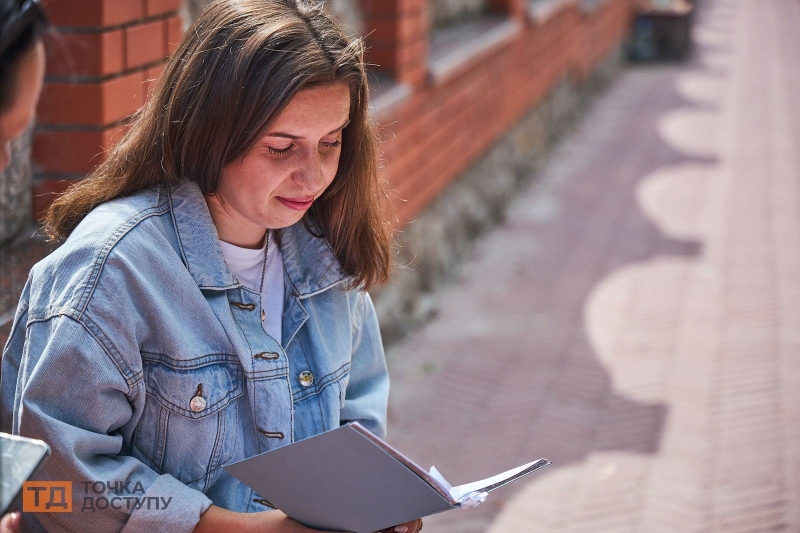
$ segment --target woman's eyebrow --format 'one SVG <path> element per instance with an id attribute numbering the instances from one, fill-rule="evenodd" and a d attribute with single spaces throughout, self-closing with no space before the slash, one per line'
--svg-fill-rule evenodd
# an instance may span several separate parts
<path id="1" fill-rule="evenodd" d="M 265 136 L 272 137 L 278 137 L 292 139 L 301 139 L 302 137 L 294 135 L 288 133 L 278 132 L 270 132 Z M 339 132 L 349 125 L 350 121 L 349 118 L 343 125 L 326 134 L 329 135 Z"/>

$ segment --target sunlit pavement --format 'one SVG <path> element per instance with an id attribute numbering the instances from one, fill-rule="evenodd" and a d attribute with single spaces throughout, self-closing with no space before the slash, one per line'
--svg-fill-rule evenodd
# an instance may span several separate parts
<path id="1" fill-rule="evenodd" d="M 425 532 L 725 532 L 800 531 L 800 3 L 796 0 L 704 0 L 695 28 L 696 56 L 689 63 L 628 68 L 557 150 L 536 184 L 517 199 L 505 225 L 482 241 L 459 283 L 442 294 L 438 315 L 424 328 L 389 352 L 393 381 L 389 441 L 426 468 L 433 464 L 455 484 L 476 480 L 544 456 L 555 465 L 492 494 L 480 508 L 448 512 L 425 520 Z"/>

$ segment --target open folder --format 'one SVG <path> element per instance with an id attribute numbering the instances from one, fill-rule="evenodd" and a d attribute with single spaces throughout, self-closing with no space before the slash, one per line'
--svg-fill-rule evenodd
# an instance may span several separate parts
<path id="1" fill-rule="evenodd" d="M 486 497 L 487 493 L 549 464 L 548 459 L 541 459 L 484 480 L 453 487 L 433 468 L 427 472 L 359 424 L 351 423 L 339 428 L 239 462 L 224 466 L 225 471 L 250 487 L 274 507 L 307 526 L 315 529 L 367 533 L 447 510 L 475 505 Z"/>

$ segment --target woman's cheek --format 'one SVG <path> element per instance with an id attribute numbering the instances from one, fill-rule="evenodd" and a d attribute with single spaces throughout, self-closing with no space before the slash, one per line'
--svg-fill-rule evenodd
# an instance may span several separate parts
<path id="1" fill-rule="evenodd" d="M 8 142 L 3 142 L 0 148 L 0 172 L 2 172 L 10 162 L 10 141 L 6 141 Z"/>

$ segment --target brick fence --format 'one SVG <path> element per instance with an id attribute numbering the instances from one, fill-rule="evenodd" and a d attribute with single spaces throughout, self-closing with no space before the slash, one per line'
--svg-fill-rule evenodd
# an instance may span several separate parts
<path id="1" fill-rule="evenodd" d="M 493 14 L 485 21 L 443 40 L 429 36 L 427 0 L 360 0 L 370 64 L 376 79 L 372 102 L 382 127 L 384 168 L 383 176 L 390 183 L 401 224 L 413 220 L 437 195 L 564 79 L 585 80 L 602 60 L 619 47 L 629 28 L 631 0 L 492 0 Z M 182 34 L 181 0 L 84 0 L 79 10 L 68 0 L 49 0 L 45 8 L 59 35 L 49 41 L 47 79 L 40 104 L 33 150 L 34 169 L 33 212 L 38 219 L 55 196 L 98 164 L 121 130 L 123 121 L 143 103 L 149 87 Z"/>
<path id="2" fill-rule="evenodd" d="M 181 0 L 82 0 L 79 7 L 69 0 L 52 0 L 46 4 L 47 15 L 58 31 L 47 43 L 47 77 L 38 109 L 38 125 L 33 144 L 33 159 L 36 172 L 33 188 L 33 215 L 39 218 L 56 194 L 97 165 L 122 128 L 121 123 L 144 103 L 148 87 L 159 74 L 164 61 L 182 35 L 182 19 L 176 14 L 181 5 Z"/>
<path id="3" fill-rule="evenodd" d="M 629 28 L 631 10 L 628 0 L 606 0 L 588 7 L 585 2 L 570 1 L 544 2 L 550 9 L 526 9 L 527 3 L 519 0 L 498 0 L 493 3 L 506 16 L 458 47 L 441 52 L 431 49 L 425 25 L 423 0 L 374 0 L 393 16 L 383 26 L 375 22 L 376 16 L 371 12 L 366 28 L 375 27 L 369 60 L 392 70 L 397 80 L 410 86 L 410 94 L 378 115 L 382 123 L 389 124 L 384 146 L 386 164 L 385 177 L 397 192 L 396 199 L 400 222 L 409 222 L 447 186 L 485 152 L 534 106 L 542 101 L 562 79 L 569 77 L 579 82 L 585 80 L 602 60 L 619 47 Z M 391 4 L 399 9 L 390 12 Z"/>

